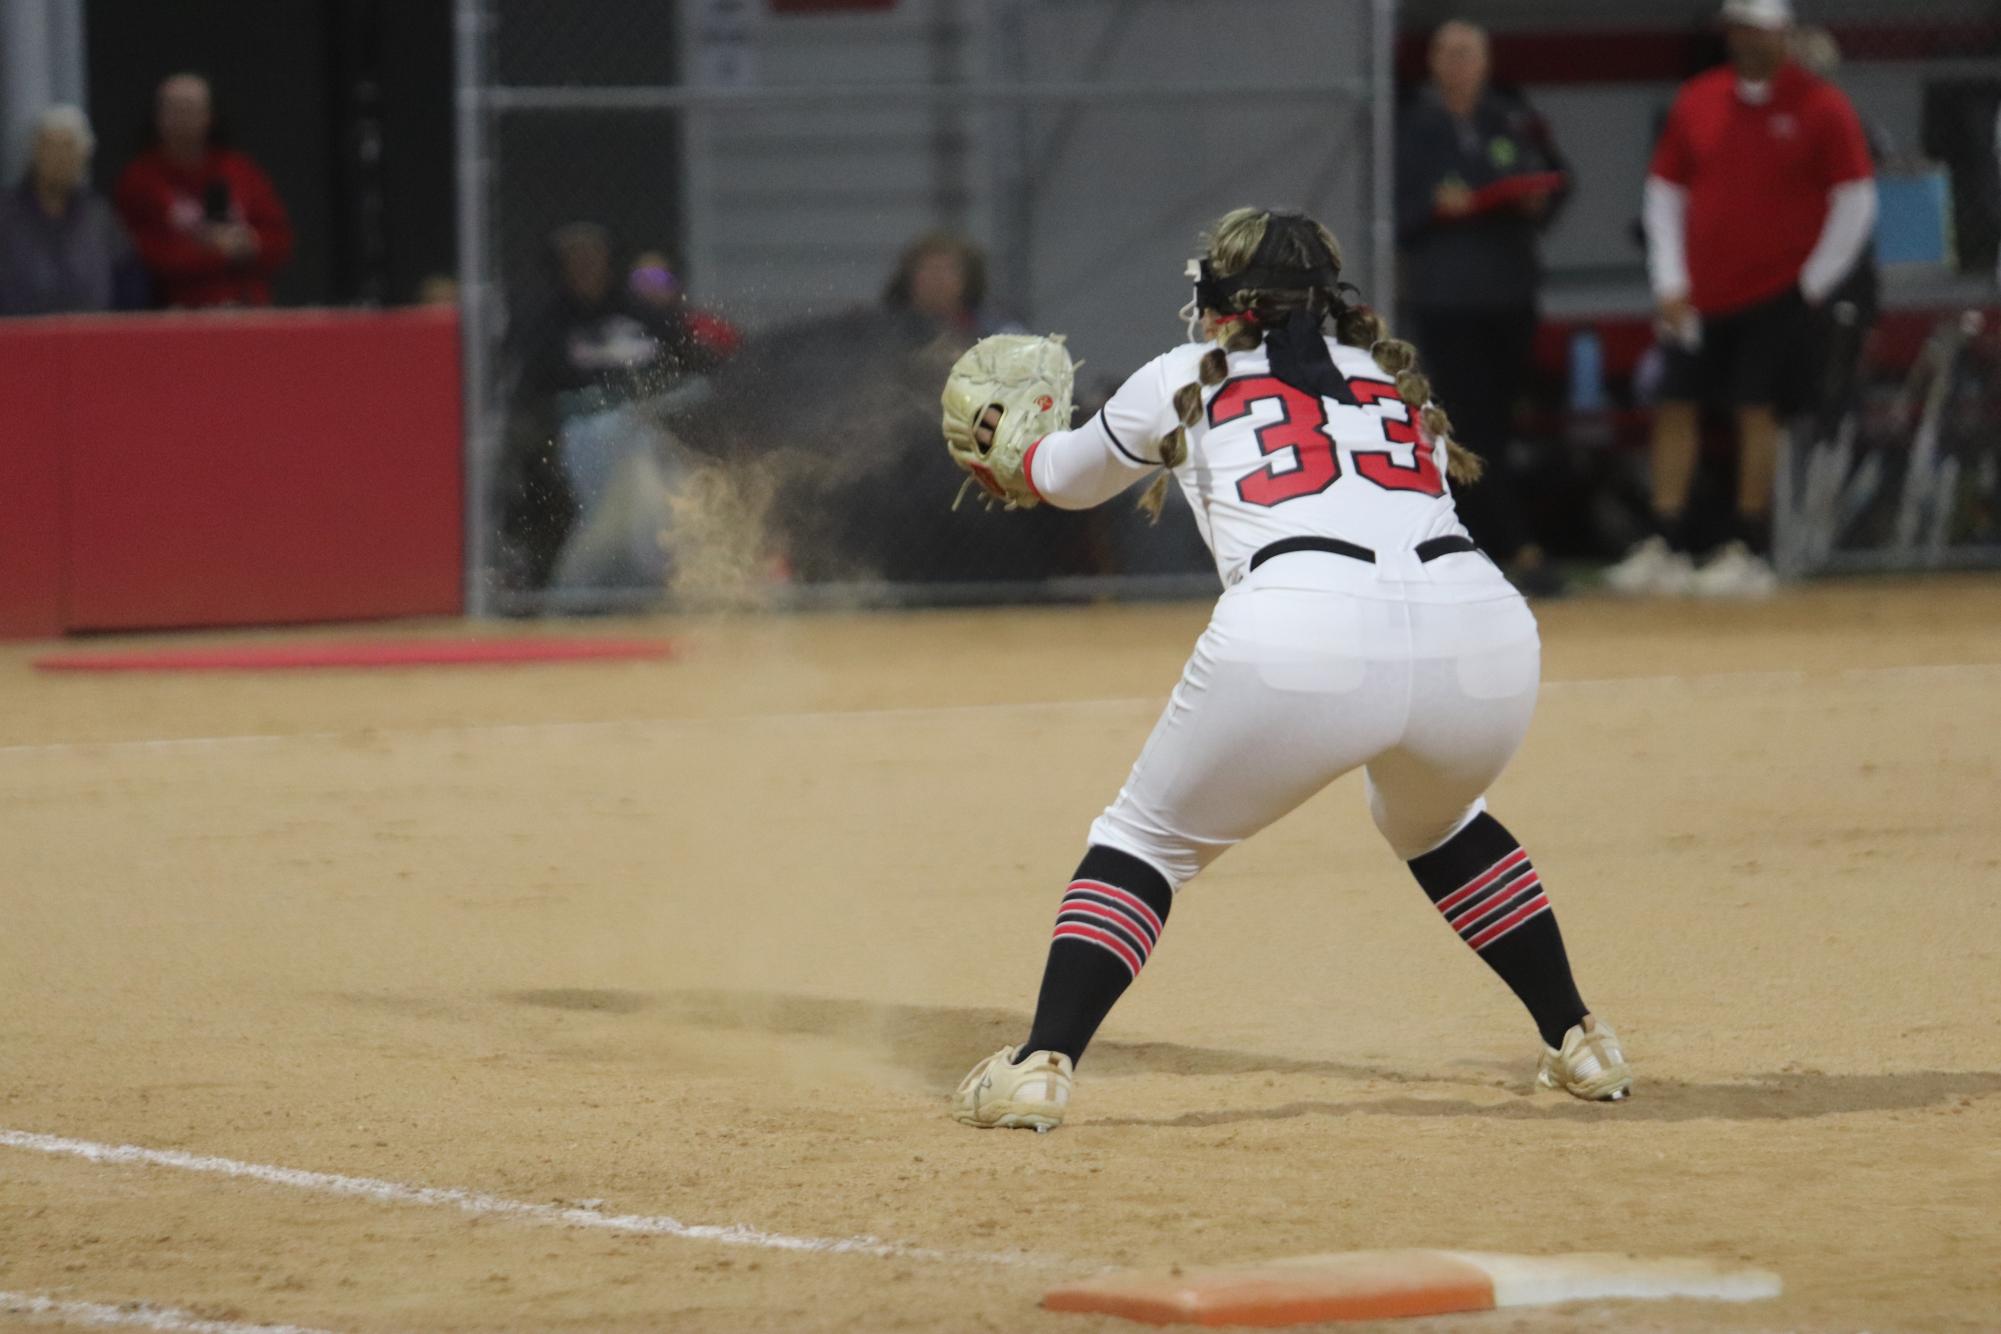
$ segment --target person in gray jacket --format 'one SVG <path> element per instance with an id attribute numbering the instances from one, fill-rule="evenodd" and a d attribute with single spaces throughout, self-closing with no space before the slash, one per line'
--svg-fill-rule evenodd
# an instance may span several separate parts
<path id="1" fill-rule="evenodd" d="M 1523 389 L 1539 318 L 1540 232 L 1550 224 L 1569 192 L 1567 169 L 1543 122 L 1523 98 L 1492 87 L 1488 35 L 1476 25 L 1454 20 L 1439 27 L 1430 48 L 1431 78 L 1400 117 L 1396 166 L 1399 263 L 1406 323 L 1466 444 L 1488 460 L 1487 477 L 1461 499 L 1461 515 L 1475 538 L 1530 595 L 1559 591 L 1529 528 L 1508 460 L 1513 411 Z"/>
<path id="2" fill-rule="evenodd" d="M 55 104 L 38 117 L 30 166 L 17 188 L 0 193 L 0 317 L 100 311 L 139 304 L 132 298 L 136 272 L 131 245 L 110 204 L 88 187 L 88 170 L 95 143 L 88 119 L 78 107 Z"/>

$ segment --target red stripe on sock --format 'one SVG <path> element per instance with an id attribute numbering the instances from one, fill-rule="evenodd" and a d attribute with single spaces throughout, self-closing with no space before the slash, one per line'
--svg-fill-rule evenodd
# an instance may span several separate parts
<path id="1" fill-rule="evenodd" d="M 1073 923 L 1060 923 L 1053 932 L 1053 938 L 1072 937 L 1096 944 L 1112 952 L 1126 964 L 1135 979 L 1144 964 L 1127 945 L 1109 933 L 1083 924 Z"/>
<path id="2" fill-rule="evenodd" d="M 1090 890 L 1071 890 L 1062 901 L 1059 911 L 1074 904 L 1087 904 L 1115 915 L 1126 927 L 1146 940 L 1150 949 L 1158 942 L 1159 932 L 1142 916 L 1124 903 L 1100 891 Z"/>
<path id="3" fill-rule="evenodd" d="M 1527 873 L 1496 888 L 1460 913 L 1448 919 L 1448 923 L 1456 930 L 1461 930 L 1512 897 L 1540 884 L 1538 873 L 1531 868 Z"/>
<path id="4" fill-rule="evenodd" d="M 1496 941 L 1540 913 L 1550 910 L 1551 905 L 1545 895 L 1539 893 L 1534 899 L 1469 940 L 1469 945 L 1477 951 Z"/>
<path id="5" fill-rule="evenodd" d="M 1069 889 L 1087 889 L 1105 893 L 1134 909 L 1152 926 L 1157 937 L 1164 928 L 1164 923 L 1144 900 L 1126 890 L 1103 882 L 1087 880 L 1071 882 Z"/>
<path id="6" fill-rule="evenodd" d="M 1515 851 L 1437 904 L 1439 911 L 1449 914 L 1461 904 L 1501 876 L 1527 860 L 1526 849 L 1517 848 Z"/>
<path id="7" fill-rule="evenodd" d="M 1137 939 L 1143 962 L 1150 954 L 1151 945 L 1147 941 L 1146 935 L 1130 920 L 1114 910 L 1086 902 L 1066 900 L 1059 913 L 1075 913 L 1091 915 L 1114 925 Z"/>

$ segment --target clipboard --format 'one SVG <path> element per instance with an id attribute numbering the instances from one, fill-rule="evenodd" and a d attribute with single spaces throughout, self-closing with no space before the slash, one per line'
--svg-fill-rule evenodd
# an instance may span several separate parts
<path id="1" fill-rule="evenodd" d="M 1473 192 L 1469 212 L 1473 214 L 1486 213 L 1514 205 L 1532 197 L 1553 195 L 1567 186 L 1568 178 L 1564 172 L 1548 171 L 1510 176 Z"/>

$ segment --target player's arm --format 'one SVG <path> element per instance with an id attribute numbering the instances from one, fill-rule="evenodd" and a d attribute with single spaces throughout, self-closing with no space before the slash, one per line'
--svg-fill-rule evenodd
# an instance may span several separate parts
<path id="1" fill-rule="evenodd" d="M 1646 235 L 1650 283 L 1665 322 L 1678 328 L 1687 320 L 1691 287 L 1686 244 L 1686 229 L 1693 165 L 1685 128 L 1685 108 L 1679 100 L 1671 111 L 1653 158 L 1645 186 L 1643 220 Z"/>
<path id="2" fill-rule="evenodd" d="M 1025 476 L 1039 498 L 1058 508 L 1080 510 L 1103 504 L 1161 468 L 1159 441 L 1178 427 L 1167 365 L 1174 353 L 1148 363 L 1128 379 L 1097 414 L 1081 427 L 1048 435 L 1034 445 L 1025 459 Z"/>
<path id="3" fill-rule="evenodd" d="M 1854 271 L 1874 232 L 1879 206 L 1872 160 L 1860 121 L 1847 99 L 1830 89 L 1825 111 L 1819 125 L 1821 167 L 1829 188 L 1829 210 L 1820 236 L 1800 276 L 1800 289 L 1810 304 L 1821 305 Z"/>
<path id="4" fill-rule="evenodd" d="M 1047 436 L 1032 446 L 1026 458 L 1025 475 L 1037 495 L 1046 502 L 1061 509 L 1080 510 L 1103 504 L 1157 470 L 1159 463 L 1151 462 L 1122 443 L 1109 426 L 1102 410 L 1083 427 Z"/>
<path id="5" fill-rule="evenodd" d="M 1662 304 L 1686 300 L 1691 290 L 1686 247 L 1686 221 L 1688 209 L 1688 192 L 1685 187 L 1657 176 L 1649 176 L 1646 183 L 1643 215 L 1647 239 L 1649 278 L 1655 298 Z"/>

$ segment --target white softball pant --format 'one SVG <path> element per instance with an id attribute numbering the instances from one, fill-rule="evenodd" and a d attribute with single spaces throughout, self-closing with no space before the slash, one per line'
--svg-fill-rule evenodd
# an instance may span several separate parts
<path id="1" fill-rule="evenodd" d="M 1526 734 L 1537 696 L 1541 655 L 1536 623 L 1525 602 L 1498 577 L 1457 590 L 1472 600 L 1422 601 L 1296 585 L 1304 563 L 1342 558 L 1304 555 L 1271 562 L 1226 592 L 1117 800 L 1091 827 L 1091 842 L 1127 852 L 1157 867 L 1177 890 L 1228 849 L 1288 813 L 1335 779 L 1363 766 L 1374 821 L 1399 858 L 1409 860 L 1441 845 L 1484 809 L 1484 794 L 1505 768 Z M 1294 567 L 1284 584 L 1270 577 L 1282 564 Z"/>

